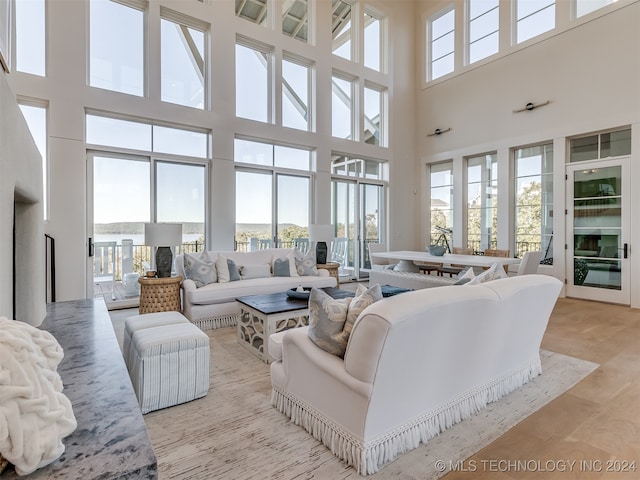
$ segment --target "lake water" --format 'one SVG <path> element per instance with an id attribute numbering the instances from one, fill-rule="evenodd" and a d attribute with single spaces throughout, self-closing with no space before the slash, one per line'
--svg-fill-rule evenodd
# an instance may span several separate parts
<path id="1" fill-rule="evenodd" d="M 129 239 L 133 240 L 133 245 L 144 245 L 144 234 L 100 234 L 95 236 L 94 242 L 110 242 L 115 241 L 118 245 L 122 245 L 122 239 Z M 200 236 L 200 234 L 183 234 L 183 243 L 192 242 L 196 241 Z"/>

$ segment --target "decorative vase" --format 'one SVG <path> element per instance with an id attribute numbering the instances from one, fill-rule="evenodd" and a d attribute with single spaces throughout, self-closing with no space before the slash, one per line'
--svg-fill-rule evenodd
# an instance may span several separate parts
<path id="1" fill-rule="evenodd" d="M 322 241 L 318 241 L 316 244 L 316 263 L 321 264 L 326 264 L 327 258 L 327 246 L 326 242 Z"/>
<path id="2" fill-rule="evenodd" d="M 172 253 L 170 247 L 157 247 L 156 256 L 156 269 L 158 278 L 165 278 L 171 276 L 172 258 Z"/>

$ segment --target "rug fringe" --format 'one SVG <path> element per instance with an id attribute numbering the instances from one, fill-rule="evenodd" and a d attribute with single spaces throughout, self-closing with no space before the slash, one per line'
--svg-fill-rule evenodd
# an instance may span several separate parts
<path id="1" fill-rule="evenodd" d="M 416 448 L 455 424 L 477 413 L 491 403 L 496 401 L 510 393 L 542 373 L 542 368 L 539 355 L 525 366 L 473 390 L 462 396 L 412 421 L 407 423 L 380 437 L 365 444 L 331 420 L 315 410 L 312 406 L 289 393 L 274 386 L 272 390 L 271 403 L 276 409 L 288 417 L 297 425 L 302 427 L 331 450 L 333 454 L 355 468 L 360 475 L 367 475 L 375 473 L 385 464 L 394 460 L 400 455 Z"/>
<path id="2" fill-rule="evenodd" d="M 203 331 L 216 329 L 219 328 L 231 326 L 235 326 L 237 324 L 238 314 L 236 313 L 231 314 L 227 314 L 215 316 L 201 318 L 193 320 L 192 319 L 192 323 L 199 327 Z"/>

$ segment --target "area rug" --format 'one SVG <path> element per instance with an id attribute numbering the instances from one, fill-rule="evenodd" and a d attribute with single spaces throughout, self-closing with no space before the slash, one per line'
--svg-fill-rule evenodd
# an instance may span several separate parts
<path id="1" fill-rule="evenodd" d="M 157 459 L 160 479 L 241 479 L 245 480 L 284 479 L 363 479 L 354 469 L 347 466 L 304 430 L 292 423 L 270 405 L 270 387 L 269 367 L 237 343 L 233 327 L 208 331 L 212 346 L 210 391 L 206 397 L 181 405 L 147 414 L 145 420 Z M 596 364 L 553 352 L 542 351 L 543 374 L 511 394 L 410 452 L 366 478 L 375 479 L 438 479 L 447 472 L 449 466 L 463 461 L 499 437 L 515 425 L 570 388 L 597 368 Z M 117 316 L 111 312 L 118 338 L 122 321 L 117 317 L 128 315 L 124 312 Z"/>

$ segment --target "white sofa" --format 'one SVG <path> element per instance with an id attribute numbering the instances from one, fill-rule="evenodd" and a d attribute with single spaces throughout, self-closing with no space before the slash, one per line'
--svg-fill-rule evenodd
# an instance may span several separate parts
<path id="1" fill-rule="evenodd" d="M 183 314 L 192 322 L 203 330 L 208 330 L 236 324 L 239 311 L 236 298 L 241 296 L 284 292 L 299 285 L 306 287 L 336 287 L 337 283 L 335 278 L 330 276 L 327 270 L 318 270 L 318 276 L 302 276 L 255 278 L 224 283 L 215 282 L 198 288 L 193 280 L 186 278 L 184 267 L 184 255 L 177 255 L 175 261 L 177 274 L 184 278 L 182 285 L 182 306 Z M 219 254 L 235 262 L 239 266 L 271 264 L 274 257 L 279 258 L 285 257 L 295 249 L 271 248 L 250 252 L 222 252 L 208 251 L 209 258 L 215 263 Z"/>
<path id="2" fill-rule="evenodd" d="M 542 275 L 525 275 L 469 286 L 451 286 L 423 289 L 383 299 L 367 307 L 357 319 L 350 336 L 344 360 L 319 348 L 307 336 L 307 327 L 289 330 L 282 335 L 281 342 L 269 341 L 270 354 L 279 360 L 271 364 L 272 405 L 310 432 L 336 455 L 363 475 L 371 474 L 401 454 L 413 449 L 519 387 L 541 373 L 539 352 L 541 340 L 562 285 L 558 279 Z"/>

